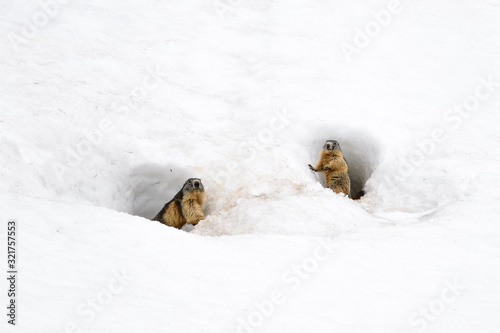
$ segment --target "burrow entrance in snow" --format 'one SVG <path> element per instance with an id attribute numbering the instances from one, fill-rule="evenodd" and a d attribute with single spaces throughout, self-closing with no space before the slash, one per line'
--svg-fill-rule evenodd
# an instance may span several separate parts
<path id="1" fill-rule="evenodd" d="M 350 128 L 342 127 L 326 127 L 315 128 L 313 133 L 314 139 L 308 148 L 311 158 L 312 164 L 316 163 L 319 156 L 320 151 L 327 140 L 337 140 L 340 144 L 344 157 L 348 164 L 348 172 L 351 182 L 351 195 L 354 195 L 365 188 L 366 183 L 376 168 L 379 162 L 380 148 L 380 142 L 374 138 L 371 134 Z M 323 175 L 319 177 L 321 183 L 326 187 Z"/>
<path id="2" fill-rule="evenodd" d="M 131 183 L 129 184 L 131 191 L 129 200 L 130 204 L 129 213 L 149 219 L 152 219 L 162 208 L 167 202 L 171 200 L 182 187 L 185 181 L 189 178 L 196 177 L 193 171 L 183 167 L 173 164 L 164 165 L 148 164 L 144 164 L 133 170 L 130 175 Z"/>

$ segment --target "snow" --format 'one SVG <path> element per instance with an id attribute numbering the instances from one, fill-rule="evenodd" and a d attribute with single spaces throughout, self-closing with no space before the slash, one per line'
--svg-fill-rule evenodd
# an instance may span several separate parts
<path id="1" fill-rule="evenodd" d="M 499 174 L 500 41 L 498 37 L 500 7 L 494 1 L 285 1 L 195 0 L 182 2 L 132 1 L 2 2 L 0 52 L 0 199 L 1 243 L 7 239 L 7 221 L 18 222 L 18 316 L 15 328 L 3 319 L 1 332 L 409 332 L 498 332 L 500 328 L 500 234 L 498 198 Z M 178 231 L 150 220 L 190 177 L 200 177 L 206 189 L 205 221 Z M 338 139 L 348 162 L 354 191 L 364 188 L 367 194 L 358 202 L 325 188 L 322 176 L 309 171 L 326 139 Z M 6 305 L 7 280 L 0 284 Z M 346 54 L 345 44 L 357 50 Z"/>

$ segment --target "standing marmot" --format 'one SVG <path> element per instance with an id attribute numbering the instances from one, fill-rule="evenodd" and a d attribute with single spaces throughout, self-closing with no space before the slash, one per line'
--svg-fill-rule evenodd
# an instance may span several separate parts
<path id="1" fill-rule="evenodd" d="M 326 185 L 335 192 L 338 193 L 342 192 L 350 197 L 350 179 L 348 175 L 348 166 L 338 142 L 334 140 L 327 140 L 320 153 L 320 156 L 315 167 L 313 167 L 309 164 L 310 169 L 316 172 L 324 172 Z"/>
<path id="2" fill-rule="evenodd" d="M 179 229 L 183 227 L 186 223 L 196 225 L 201 220 L 205 219 L 202 209 L 205 198 L 204 188 L 199 178 L 189 178 L 184 184 L 181 190 L 176 194 L 172 200 L 165 204 L 162 210 L 152 219 L 162 223 Z"/>

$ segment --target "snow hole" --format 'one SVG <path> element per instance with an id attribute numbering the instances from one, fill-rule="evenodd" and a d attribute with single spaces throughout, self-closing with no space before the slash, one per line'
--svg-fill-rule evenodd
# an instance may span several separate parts
<path id="1" fill-rule="evenodd" d="M 370 134 L 359 130 L 352 129 L 345 127 L 340 128 L 334 127 L 322 127 L 315 130 L 314 135 L 316 139 L 313 140 L 309 149 L 311 157 L 312 164 L 316 163 L 320 151 L 327 140 L 337 140 L 340 144 L 344 156 L 348 164 L 348 172 L 351 182 L 351 194 L 354 195 L 365 188 L 365 185 L 378 165 L 379 161 L 381 143 Z M 322 185 L 326 187 L 323 175 L 318 178 Z"/>
<path id="2" fill-rule="evenodd" d="M 166 165 L 144 164 L 133 170 L 130 176 L 134 181 L 132 187 L 132 191 L 130 199 L 131 214 L 143 217 L 151 220 L 163 207 L 167 202 L 171 200 L 182 187 L 187 178 L 196 177 L 190 169 L 172 164 Z"/>

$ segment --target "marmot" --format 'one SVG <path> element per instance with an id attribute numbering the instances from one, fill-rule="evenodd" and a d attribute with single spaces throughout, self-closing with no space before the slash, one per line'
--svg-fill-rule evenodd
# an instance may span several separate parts
<path id="1" fill-rule="evenodd" d="M 204 188 L 199 178 L 189 178 L 184 184 L 181 190 L 176 194 L 172 200 L 165 204 L 162 210 L 152 219 L 162 223 L 179 229 L 183 227 L 186 223 L 196 225 L 201 220 L 205 219 L 202 209 L 205 198 Z"/>
<path id="2" fill-rule="evenodd" d="M 328 187 L 336 193 L 344 193 L 350 197 L 350 179 L 348 175 L 348 164 L 343 156 L 342 151 L 338 142 L 334 140 L 327 140 L 322 149 L 317 163 L 315 167 L 313 167 L 309 164 L 310 169 L 316 172 L 324 172 L 325 180 Z"/>

